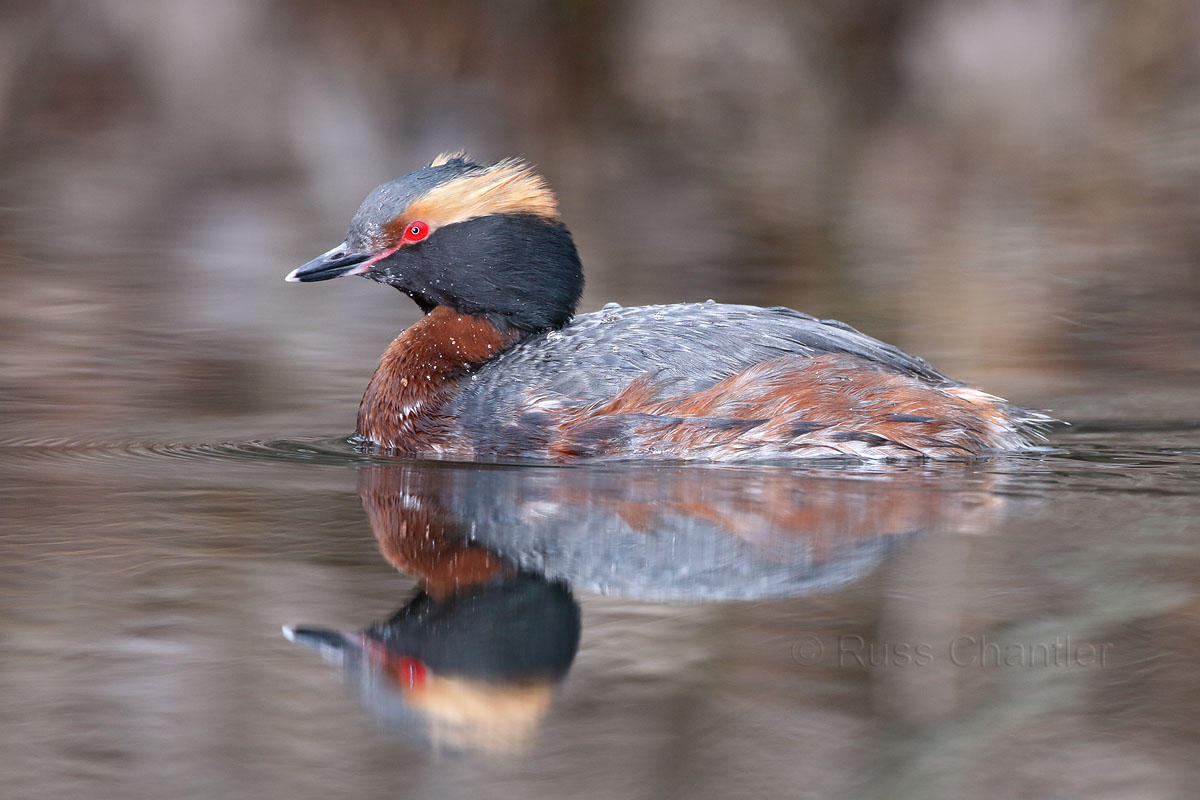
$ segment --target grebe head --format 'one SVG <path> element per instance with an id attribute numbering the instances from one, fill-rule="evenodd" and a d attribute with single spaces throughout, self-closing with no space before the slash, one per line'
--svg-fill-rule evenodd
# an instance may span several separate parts
<path id="1" fill-rule="evenodd" d="M 521 161 L 510 158 L 486 167 L 473 162 L 463 153 L 439 156 L 427 167 L 377 187 L 367 196 L 352 220 L 344 242 L 290 273 L 285 280 L 297 282 L 321 281 L 346 275 L 359 275 L 394 286 L 412 298 L 426 313 L 439 306 L 487 319 L 499 328 L 533 333 L 562 327 L 572 318 L 583 287 L 582 269 L 571 235 L 559 219 L 555 197 L 543 180 Z"/>

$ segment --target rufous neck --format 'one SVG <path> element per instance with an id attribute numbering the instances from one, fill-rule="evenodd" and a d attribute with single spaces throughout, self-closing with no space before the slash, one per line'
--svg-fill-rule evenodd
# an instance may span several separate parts
<path id="1" fill-rule="evenodd" d="M 453 391 L 459 378 L 475 366 L 489 360 L 517 342 L 522 336 L 517 330 L 502 331 L 486 319 L 459 313 L 445 306 L 438 306 L 395 339 L 384 353 L 360 405 L 357 430 L 358 434 L 389 449 L 418 450 L 409 439 L 418 433 L 418 423 L 435 412 Z"/>

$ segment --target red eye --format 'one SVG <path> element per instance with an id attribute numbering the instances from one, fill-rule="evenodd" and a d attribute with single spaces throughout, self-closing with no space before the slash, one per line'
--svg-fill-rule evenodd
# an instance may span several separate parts
<path id="1" fill-rule="evenodd" d="M 410 243 L 420 242 L 428 236 L 429 232 L 429 228 L 427 224 L 422 221 L 414 221 L 408 225 L 403 235 L 403 241 Z"/>

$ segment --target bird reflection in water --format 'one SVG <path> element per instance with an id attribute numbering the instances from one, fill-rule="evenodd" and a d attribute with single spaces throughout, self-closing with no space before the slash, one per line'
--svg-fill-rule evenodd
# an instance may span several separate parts
<path id="1" fill-rule="evenodd" d="M 389 619 L 352 635 L 318 628 L 284 628 L 289 639 L 313 647 L 341 667 L 368 709 L 388 727 L 418 732 L 440 749 L 505 753 L 527 749 L 551 705 L 555 687 L 565 678 L 580 643 L 580 608 L 568 587 L 650 601 L 729 601 L 794 596 L 844 585 L 872 571 L 897 544 L 931 528 L 969 529 L 990 523 L 1002 503 L 987 473 L 967 467 L 889 471 L 714 467 L 526 468 L 409 463 L 362 468 L 358 491 L 383 557 L 400 571 L 419 579 L 419 592 Z"/>
<path id="2" fill-rule="evenodd" d="M 290 640 L 317 648 L 329 660 L 340 664 L 351 683 L 356 683 L 363 702 L 386 727 L 424 734 L 439 749 L 508 752 L 528 746 L 550 705 L 554 686 L 565 677 L 580 643 L 580 609 L 566 584 L 514 566 L 468 539 L 458 521 L 437 504 L 436 497 L 415 493 L 412 478 L 419 468 L 369 468 L 361 474 L 360 495 L 383 556 L 393 567 L 420 580 L 419 592 L 390 618 L 355 635 L 314 628 L 284 628 Z"/>

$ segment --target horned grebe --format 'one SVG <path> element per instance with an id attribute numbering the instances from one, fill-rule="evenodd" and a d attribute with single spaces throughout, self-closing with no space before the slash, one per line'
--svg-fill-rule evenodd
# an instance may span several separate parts
<path id="1" fill-rule="evenodd" d="M 519 159 L 484 166 L 459 153 L 438 156 L 429 166 L 373 189 L 352 219 L 345 241 L 286 276 L 288 281 L 310 282 L 357 274 L 393 286 L 411 297 L 426 315 L 389 345 L 360 402 L 357 435 L 388 453 L 468 459 L 538 459 L 656 458 L 723 461 L 790 457 L 961 458 L 1027 448 L 1051 419 L 950 379 L 923 361 L 834 320 L 821 320 L 790 309 L 704 303 L 623 308 L 612 304 L 597 312 L 574 316 L 584 281 L 571 233 L 558 217 L 556 198 L 543 180 Z"/>

